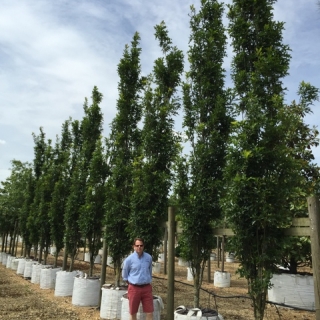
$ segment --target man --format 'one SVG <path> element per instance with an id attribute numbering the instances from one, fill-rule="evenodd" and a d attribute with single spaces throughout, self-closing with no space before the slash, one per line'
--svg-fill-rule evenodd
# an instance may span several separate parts
<path id="1" fill-rule="evenodd" d="M 146 320 L 153 320 L 153 298 L 151 282 L 152 278 L 152 256 L 144 251 L 144 241 L 140 238 L 136 238 L 133 243 L 134 252 L 126 258 L 123 265 L 122 276 L 123 280 L 128 283 L 128 294 L 129 306 L 130 320 L 137 320 L 137 314 L 140 302 L 142 303 L 143 311 L 146 315 Z"/>

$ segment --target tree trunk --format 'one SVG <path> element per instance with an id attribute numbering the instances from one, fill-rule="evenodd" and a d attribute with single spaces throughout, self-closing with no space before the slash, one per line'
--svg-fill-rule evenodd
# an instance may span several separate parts
<path id="1" fill-rule="evenodd" d="M 90 261 L 89 276 L 91 277 L 93 275 L 94 259 L 93 252 L 90 252 Z"/>
<path id="2" fill-rule="evenodd" d="M 289 269 L 290 273 L 294 274 L 298 274 L 297 273 L 298 264 L 295 258 L 293 257 L 291 257 L 290 260 Z"/>
<path id="3" fill-rule="evenodd" d="M 59 253 L 57 249 L 54 255 L 54 268 L 58 267 L 57 266 L 58 254 Z"/>
<path id="4" fill-rule="evenodd" d="M 75 256 L 73 255 L 72 255 L 70 263 L 69 272 L 72 272 L 73 271 L 74 263 Z"/>
<path id="5" fill-rule="evenodd" d="M 121 260 L 116 259 L 118 260 L 116 261 L 114 261 L 115 278 L 115 286 L 118 287 L 120 286 L 120 282 L 121 270 Z"/>
<path id="6" fill-rule="evenodd" d="M 67 250 L 67 246 L 65 244 L 63 254 L 63 261 L 62 270 L 65 271 L 66 271 L 67 267 L 68 254 Z"/>
<path id="7" fill-rule="evenodd" d="M 46 266 L 47 262 L 48 252 L 48 247 L 45 247 L 44 254 L 44 263 Z"/>
<path id="8" fill-rule="evenodd" d="M 2 238 L 1 236 L 2 240 L 2 243 L 1 252 L 4 252 L 4 244 L 5 234 L 2 234 Z"/>
<path id="9" fill-rule="evenodd" d="M 258 294 L 257 293 L 253 299 L 254 315 L 255 320 L 263 320 L 264 316 L 265 307 L 266 301 L 266 296 L 267 292 L 265 291 Z"/>

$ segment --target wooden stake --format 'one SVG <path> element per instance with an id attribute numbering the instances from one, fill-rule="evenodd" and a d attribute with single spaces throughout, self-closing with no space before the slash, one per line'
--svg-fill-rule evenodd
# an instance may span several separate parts
<path id="1" fill-rule="evenodd" d="M 175 239 L 175 208 L 173 207 L 169 207 L 168 210 L 168 241 L 169 245 L 168 250 L 168 280 L 167 303 L 167 315 L 166 319 L 169 320 L 174 320 L 174 287 L 175 265 L 175 252 L 174 254 L 175 248 L 174 249 Z"/>
<path id="2" fill-rule="evenodd" d="M 314 284 L 315 303 L 316 313 L 316 320 L 320 320 L 320 204 L 319 199 L 314 196 L 307 198 L 309 218 L 310 218 L 310 232 L 311 242 L 312 264 Z"/>

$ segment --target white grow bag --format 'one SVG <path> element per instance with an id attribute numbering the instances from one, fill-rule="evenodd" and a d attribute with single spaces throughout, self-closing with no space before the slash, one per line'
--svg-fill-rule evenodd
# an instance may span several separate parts
<path id="1" fill-rule="evenodd" d="M 225 288 L 226 287 L 230 287 L 231 281 L 231 274 L 228 272 L 215 271 L 214 274 L 214 282 L 213 282 L 215 287 Z"/>
<path id="2" fill-rule="evenodd" d="M 177 307 L 174 313 L 174 320 L 223 320 L 223 319 L 222 315 L 217 312 L 213 310 L 214 314 L 215 315 L 207 315 L 201 311 L 201 309 L 196 308 L 188 309 L 184 306 L 180 306 L 178 307 Z"/>
<path id="3" fill-rule="evenodd" d="M 111 267 L 112 268 L 114 268 L 113 260 L 111 256 L 107 256 L 107 265 Z"/>
<path id="4" fill-rule="evenodd" d="M 194 279 L 192 272 L 192 268 L 190 267 L 188 267 L 187 270 L 187 281 L 193 281 Z"/>
<path id="5" fill-rule="evenodd" d="M 20 258 L 13 258 L 11 261 L 11 269 L 16 271 L 18 268 L 18 266 Z"/>
<path id="6" fill-rule="evenodd" d="M 163 302 L 160 296 L 153 296 L 153 301 L 154 309 L 153 316 L 153 320 L 160 320 L 160 317 L 161 311 L 164 307 Z M 121 314 L 121 320 L 127 320 L 130 318 L 129 309 L 129 301 L 126 294 L 125 293 L 121 299 L 122 303 Z M 141 303 L 140 303 L 137 315 L 137 320 L 145 320 L 146 316 L 143 310 Z"/>
<path id="7" fill-rule="evenodd" d="M 12 260 L 13 259 L 16 257 L 9 255 L 7 257 L 6 268 L 11 268 L 11 264 Z"/>
<path id="8" fill-rule="evenodd" d="M 61 270 L 61 268 L 52 268 L 44 267 L 46 268 L 42 268 L 40 272 L 40 289 L 55 289 L 56 273 Z"/>
<path id="9" fill-rule="evenodd" d="M 78 271 L 74 271 L 70 272 L 59 270 L 56 274 L 56 278 L 55 291 L 54 295 L 57 296 L 72 296 L 75 276 L 78 274 Z"/>
<path id="10" fill-rule="evenodd" d="M 84 255 L 84 261 L 86 262 L 90 262 L 90 252 L 86 252 Z"/>
<path id="11" fill-rule="evenodd" d="M 210 261 L 215 261 L 216 259 L 216 253 L 211 253 L 210 256 Z"/>
<path id="12" fill-rule="evenodd" d="M 48 268 L 53 266 L 49 265 L 43 265 L 37 262 L 34 262 L 32 265 L 31 279 L 31 283 L 38 284 L 40 283 L 40 279 L 41 269 L 44 268 Z"/>
<path id="13" fill-rule="evenodd" d="M 96 277 L 88 277 L 76 276 L 74 280 L 74 283 L 72 297 L 72 303 L 73 305 L 82 306 L 98 306 L 99 304 L 100 288 L 100 279 Z"/>
<path id="14" fill-rule="evenodd" d="M 193 281 L 193 278 L 192 269 L 193 268 L 189 267 L 187 269 L 187 281 Z"/>
<path id="15" fill-rule="evenodd" d="M 24 275 L 23 273 L 24 278 L 31 278 L 32 274 L 32 267 L 35 262 L 36 261 L 30 260 L 26 260 L 25 262 Z"/>
<path id="16" fill-rule="evenodd" d="M 160 253 L 158 256 L 158 262 L 164 262 L 164 253 Z"/>
<path id="17" fill-rule="evenodd" d="M 235 260 L 235 255 L 232 253 L 228 253 L 227 257 L 226 258 L 226 262 L 233 263 Z"/>
<path id="18" fill-rule="evenodd" d="M 179 266 L 188 267 L 189 266 L 189 262 L 181 258 L 178 259 L 178 264 Z"/>
<path id="19" fill-rule="evenodd" d="M 26 260 L 25 258 L 21 258 L 21 260 L 20 258 L 18 263 L 17 274 L 19 275 L 23 275 L 24 273 L 25 264 Z"/>
<path id="20" fill-rule="evenodd" d="M 308 275 L 290 274 L 274 274 L 271 280 L 273 287 L 268 290 L 268 300 L 274 302 L 281 303 L 292 306 L 306 309 L 311 310 L 315 310 L 315 306 L 314 283 L 313 276 Z"/>
<path id="21" fill-rule="evenodd" d="M 152 265 L 152 273 L 160 273 L 161 267 L 161 266 L 160 262 L 153 262 Z"/>
<path id="22" fill-rule="evenodd" d="M 94 259 L 94 263 L 97 264 L 101 264 L 101 256 L 100 255 L 96 255 Z"/>
<path id="23" fill-rule="evenodd" d="M 101 289 L 102 291 L 101 303 L 100 310 L 100 318 L 105 319 L 120 319 L 121 315 L 122 302 L 121 300 L 122 296 L 126 293 L 126 289 L 116 288 L 115 288 L 110 285 L 103 285 Z"/>
<path id="24" fill-rule="evenodd" d="M 2 252 L 1 261 L 2 264 L 6 266 L 7 262 L 7 260 L 8 254 L 4 252 Z"/>

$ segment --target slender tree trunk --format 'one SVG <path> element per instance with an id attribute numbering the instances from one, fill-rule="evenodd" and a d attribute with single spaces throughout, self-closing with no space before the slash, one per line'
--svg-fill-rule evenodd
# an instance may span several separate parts
<path id="1" fill-rule="evenodd" d="M 15 245 L 14 256 L 17 256 L 17 253 L 19 241 L 19 235 L 17 235 L 17 239 Z"/>
<path id="2" fill-rule="evenodd" d="M 26 257 L 26 247 L 24 239 L 21 244 L 21 248 L 20 253 L 21 256 Z"/>
<path id="3" fill-rule="evenodd" d="M 8 234 L 6 234 L 5 237 L 4 251 L 5 252 L 7 252 L 7 248 L 8 238 Z"/>
<path id="4" fill-rule="evenodd" d="M 87 241 L 86 237 L 84 243 L 83 257 L 83 262 L 85 260 L 86 246 L 86 239 Z"/>
<path id="5" fill-rule="evenodd" d="M 4 246 L 5 238 L 5 234 L 2 234 L 1 240 L 2 240 L 1 252 L 4 252 Z"/>
<path id="6" fill-rule="evenodd" d="M 256 294 L 254 298 L 253 297 L 254 315 L 255 320 L 263 320 L 264 316 L 266 300 L 266 291 L 264 291 L 259 294 Z"/>
<path id="7" fill-rule="evenodd" d="M 48 251 L 48 247 L 46 245 L 44 252 L 44 264 L 47 264 Z"/>
<path id="8" fill-rule="evenodd" d="M 57 267 L 57 263 L 59 254 L 59 252 L 56 248 L 56 251 L 54 255 L 54 267 L 56 268 Z"/>
<path id="9" fill-rule="evenodd" d="M 121 267 L 121 261 L 114 261 L 115 278 L 115 283 L 116 287 L 119 287 L 120 285 Z"/>
<path id="10" fill-rule="evenodd" d="M 69 272 L 72 272 L 73 271 L 74 263 L 74 259 L 75 257 L 74 254 L 71 258 L 69 270 Z"/>
<path id="11" fill-rule="evenodd" d="M 41 263 L 42 259 L 43 250 L 43 246 L 41 243 L 40 247 L 39 252 L 38 262 Z"/>
<path id="12" fill-rule="evenodd" d="M 65 271 L 66 271 L 67 267 L 68 254 L 67 247 L 65 244 L 63 251 L 63 257 L 62 270 Z"/>
<path id="13" fill-rule="evenodd" d="M 290 273 L 295 274 L 297 274 L 298 270 L 297 272 L 298 264 L 295 258 L 293 257 L 290 258 L 290 263 L 289 267 Z"/>
<path id="14" fill-rule="evenodd" d="M 194 307 L 197 308 L 199 307 L 200 301 L 200 268 L 196 268 L 194 278 Z"/>
<path id="15" fill-rule="evenodd" d="M 91 252 L 90 255 L 90 265 L 89 272 L 89 276 L 93 276 L 94 260 L 93 252 Z"/>

